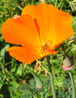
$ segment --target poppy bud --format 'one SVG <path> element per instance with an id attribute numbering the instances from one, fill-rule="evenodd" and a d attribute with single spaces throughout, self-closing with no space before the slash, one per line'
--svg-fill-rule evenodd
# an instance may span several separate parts
<path id="1" fill-rule="evenodd" d="M 63 70 L 72 70 L 72 69 L 74 66 L 72 60 L 67 56 L 66 56 L 63 61 L 62 66 Z"/>

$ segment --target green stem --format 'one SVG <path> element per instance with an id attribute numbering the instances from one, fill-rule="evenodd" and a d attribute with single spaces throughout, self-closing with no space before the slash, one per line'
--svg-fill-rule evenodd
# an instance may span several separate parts
<path id="1" fill-rule="evenodd" d="M 57 4 L 58 0 L 55 0 L 55 7 L 57 7 Z"/>
<path id="2" fill-rule="evenodd" d="M 43 93 L 42 92 L 40 93 L 41 97 L 39 98 L 43 98 Z"/>
<path id="3" fill-rule="evenodd" d="M 60 3 L 59 2 L 57 8 L 59 8 L 62 9 L 60 8 L 63 2 L 63 0 L 61 0 Z"/>
<path id="4" fill-rule="evenodd" d="M 56 94 L 54 84 L 53 75 L 51 71 L 50 74 L 51 84 L 53 96 L 53 98 L 56 98 Z"/>
<path id="5" fill-rule="evenodd" d="M 72 74 L 73 73 L 69 72 L 70 80 L 71 78 L 72 90 L 72 98 L 76 98 L 75 93 L 75 88 L 73 79 Z"/>
<path id="6" fill-rule="evenodd" d="M 50 72 L 50 77 L 52 90 L 53 96 L 53 98 L 56 98 L 56 94 L 55 90 L 54 83 L 53 75 L 50 62 L 50 56 L 47 57 L 47 58 L 49 70 Z"/>
<path id="7" fill-rule="evenodd" d="M 22 11 L 24 9 L 22 7 L 18 5 L 17 7 Z"/>

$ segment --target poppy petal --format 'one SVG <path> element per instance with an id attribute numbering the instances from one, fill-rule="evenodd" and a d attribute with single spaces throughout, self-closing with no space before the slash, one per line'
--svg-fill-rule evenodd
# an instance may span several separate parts
<path id="1" fill-rule="evenodd" d="M 22 15 L 28 15 L 32 16 L 32 18 L 36 20 L 36 23 L 39 27 L 39 32 L 40 30 L 39 35 L 41 39 L 43 45 L 46 41 L 47 41 L 49 37 L 48 32 L 48 19 L 47 15 L 48 17 L 47 10 L 47 5 L 45 4 L 39 4 L 36 6 L 30 5 L 25 7 L 22 12 Z M 52 35 L 51 34 L 51 36 L 52 36 Z M 53 38 L 54 40 L 54 37 Z"/>
<path id="2" fill-rule="evenodd" d="M 49 47 L 52 47 L 61 43 L 71 36 L 73 35 L 73 31 L 71 26 L 72 20 L 72 19 L 71 15 L 66 12 L 60 10 L 52 5 L 48 4 L 39 4 L 35 6 L 31 5 L 25 7 L 22 12 L 22 15 L 29 15 L 33 17 L 37 22 L 39 26 L 40 31 L 40 35 L 42 43 L 46 43 L 49 39 L 50 40 L 52 41 L 52 45 Z"/>
<path id="3" fill-rule="evenodd" d="M 15 58 L 21 62 L 28 63 L 28 64 L 33 62 L 34 60 L 42 58 L 41 57 L 41 56 L 39 52 L 40 51 L 36 51 L 29 48 L 20 47 L 16 46 L 14 46 L 9 48 L 5 51 L 8 51 L 10 55 L 11 56 Z"/>
<path id="4" fill-rule="evenodd" d="M 74 32 L 71 25 L 72 23 L 72 16 L 69 14 L 65 12 L 58 9 L 57 9 L 55 17 L 56 17 L 55 20 L 55 24 L 56 38 L 56 45 L 63 42 L 64 41 L 73 35 Z"/>
<path id="5" fill-rule="evenodd" d="M 16 19 L 12 18 L 7 19 L 3 25 L 2 26 L 1 30 L 3 37 L 6 41 L 10 43 L 17 44 L 21 45 L 25 47 L 28 46 L 26 47 L 31 46 L 31 48 L 37 46 L 35 47 L 40 47 L 40 43 L 41 45 L 40 41 L 36 26 L 32 18 L 29 16 L 21 15 L 23 16 L 18 16 L 20 17 Z"/>

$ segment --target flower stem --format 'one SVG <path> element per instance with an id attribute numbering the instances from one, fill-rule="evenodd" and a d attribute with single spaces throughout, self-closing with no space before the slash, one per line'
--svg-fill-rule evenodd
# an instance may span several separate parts
<path id="1" fill-rule="evenodd" d="M 52 70 L 50 62 L 50 56 L 47 56 L 48 65 L 50 73 L 51 86 L 52 88 L 53 98 L 56 98 L 56 94 L 54 84 L 54 82 Z"/>
<path id="2" fill-rule="evenodd" d="M 72 90 L 72 98 L 76 98 L 75 94 L 75 90 L 74 81 L 72 75 L 71 71 L 70 73 L 69 71 L 70 80 L 71 78 Z"/>
<path id="3" fill-rule="evenodd" d="M 24 9 L 22 7 L 18 5 L 17 7 L 22 11 Z"/>
<path id="4" fill-rule="evenodd" d="M 51 85 L 52 88 L 53 98 L 56 98 L 56 94 L 54 85 L 53 76 L 52 72 L 50 72 L 50 73 Z"/>
<path id="5" fill-rule="evenodd" d="M 55 7 L 57 7 L 57 4 L 58 0 L 55 0 Z"/>

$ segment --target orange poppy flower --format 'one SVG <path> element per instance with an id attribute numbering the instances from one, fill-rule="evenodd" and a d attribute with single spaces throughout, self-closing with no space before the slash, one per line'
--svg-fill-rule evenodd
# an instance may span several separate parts
<path id="1" fill-rule="evenodd" d="M 7 19 L 3 25 L 2 26 L 1 31 L 4 39 L 8 42 L 14 44 L 18 44 L 21 46 L 14 46 L 8 49 L 7 50 L 11 56 L 16 58 L 18 60 L 25 63 L 31 63 L 36 60 L 41 58 L 47 55 L 56 53 L 59 51 L 54 51 L 60 44 L 68 38 L 73 35 L 73 31 L 71 26 L 72 20 L 72 19 L 71 15 L 65 12 L 58 9 L 52 5 L 48 4 L 39 4 L 35 6 L 31 5 L 26 6 L 23 10 L 21 16 L 19 16 L 16 18 L 11 18 Z"/>

